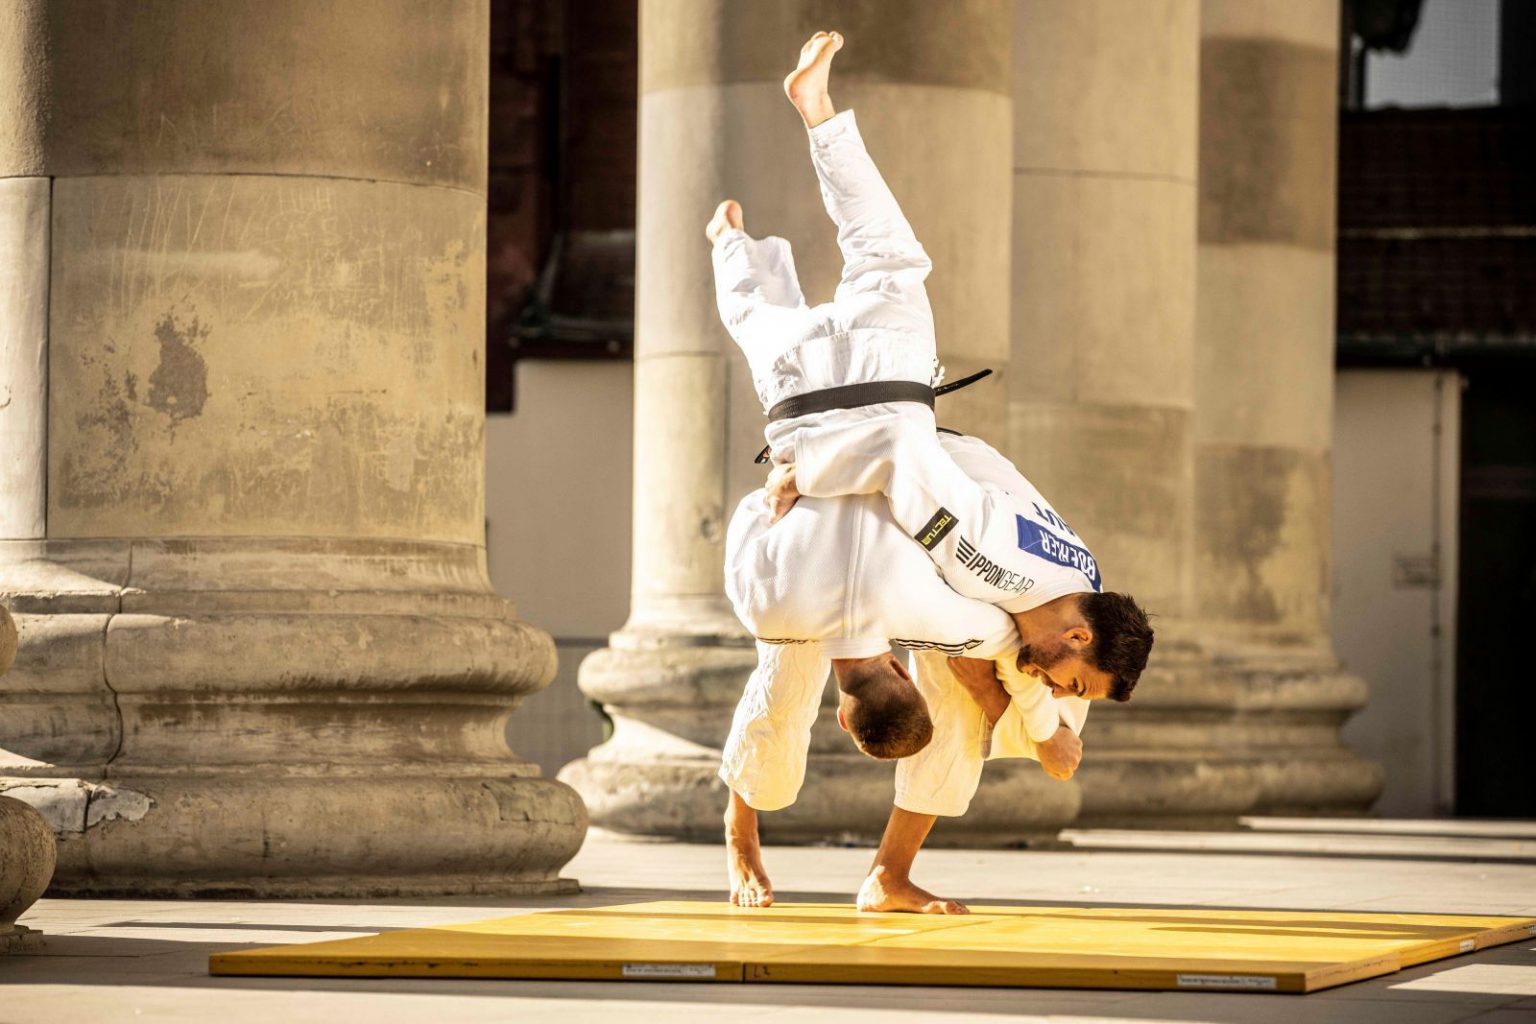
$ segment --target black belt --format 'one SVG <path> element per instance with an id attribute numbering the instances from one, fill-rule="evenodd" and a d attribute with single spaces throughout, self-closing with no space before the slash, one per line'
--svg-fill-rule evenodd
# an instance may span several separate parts
<path id="1" fill-rule="evenodd" d="M 767 414 L 770 421 L 778 421 L 820 412 L 895 402 L 916 402 L 934 409 L 936 397 L 963 388 L 991 374 L 992 369 L 985 369 L 962 379 L 936 388 L 910 381 L 890 381 L 868 382 L 825 389 L 790 397 L 774 405 Z M 765 446 L 754 461 L 761 464 L 768 461 L 771 450 Z"/>
<path id="2" fill-rule="evenodd" d="M 934 408 L 936 391 L 930 386 L 909 381 L 882 381 L 854 384 L 810 392 L 788 398 L 774 405 L 767 413 L 769 421 L 777 421 L 830 410 L 861 407 L 892 402 L 916 402 Z"/>

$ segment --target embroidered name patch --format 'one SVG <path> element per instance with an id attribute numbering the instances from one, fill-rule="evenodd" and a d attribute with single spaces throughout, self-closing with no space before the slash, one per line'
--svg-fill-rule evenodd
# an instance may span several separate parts
<path id="1" fill-rule="evenodd" d="M 1087 550 L 1062 538 L 1023 516 L 1016 516 L 1018 532 L 1018 547 L 1022 550 L 1060 565 L 1080 571 L 1097 592 L 1102 590 L 1102 583 L 1095 559 Z"/>
<path id="2" fill-rule="evenodd" d="M 956 517 L 946 509 L 940 507 L 915 537 L 924 548 L 930 550 L 955 528 L 958 522 Z"/>

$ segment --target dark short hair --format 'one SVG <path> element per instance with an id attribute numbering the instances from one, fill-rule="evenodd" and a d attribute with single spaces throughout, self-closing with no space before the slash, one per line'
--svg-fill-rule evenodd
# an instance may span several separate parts
<path id="1" fill-rule="evenodd" d="M 1119 702 L 1128 701 L 1147 663 L 1154 639 L 1154 633 L 1145 611 L 1128 595 L 1111 592 L 1083 594 L 1079 607 L 1093 634 L 1093 643 L 1087 654 L 1091 664 L 1110 675 L 1112 680 L 1109 696 Z"/>
<path id="2" fill-rule="evenodd" d="M 925 702 L 911 681 L 902 677 L 886 661 L 860 664 L 839 678 L 840 687 L 847 699 L 844 709 L 848 731 L 861 751 L 874 758 L 886 760 L 903 758 L 921 751 L 932 739 L 933 725 Z"/>

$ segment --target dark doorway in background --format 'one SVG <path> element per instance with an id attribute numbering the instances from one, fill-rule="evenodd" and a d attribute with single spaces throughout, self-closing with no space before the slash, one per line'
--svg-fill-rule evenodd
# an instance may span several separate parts
<path id="1" fill-rule="evenodd" d="M 1463 817 L 1536 817 L 1536 787 L 1531 766 L 1532 728 L 1536 721 L 1536 533 L 1536 357 L 1513 357 L 1464 368 L 1469 382 L 1463 400 L 1458 643 L 1456 812 Z"/>

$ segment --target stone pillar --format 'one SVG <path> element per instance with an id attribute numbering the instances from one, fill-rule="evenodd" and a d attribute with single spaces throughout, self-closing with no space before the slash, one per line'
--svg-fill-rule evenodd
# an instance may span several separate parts
<path id="1" fill-rule="evenodd" d="M 1198 0 L 1156 0 L 1128 5 L 1115 0 L 1021 0 L 1016 6 L 1014 94 L 1015 127 L 1011 435 L 1014 460 L 1091 543 L 1114 588 L 1128 590 L 1164 617 L 1184 615 L 1190 524 L 1190 424 L 1192 408 Z"/>
<path id="2" fill-rule="evenodd" d="M 18 647 L 19 639 L 14 621 L 9 612 L 4 606 L 0 606 L 0 676 L 4 675 L 13 666 Z"/>
<path id="3" fill-rule="evenodd" d="M 1330 455 L 1333 415 L 1337 81 L 1340 14 L 1338 0 L 1232 4 L 1207 0 L 1202 5 L 1199 229 L 1196 351 L 1194 616 L 1223 676 L 1233 679 L 1250 713 L 1245 742 L 1258 770 L 1255 810 L 1296 812 L 1361 811 L 1380 793 L 1380 770 L 1341 747 L 1339 726 L 1366 698 L 1362 682 L 1338 671 L 1329 632 Z"/>
<path id="4" fill-rule="evenodd" d="M 1091 543 L 1113 588 L 1134 594 L 1156 617 L 1158 647 L 1133 703 L 1096 710 L 1084 735 L 1083 824 L 1228 824 L 1255 810 L 1360 806 L 1374 790 L 1375 776 L 1338 746 L 1338 724 L 1360 698 L 1358 683 L 1336 674 L 1319 631 L 1318 603 L 1325 586 L 1326 490 L 1317 473 L 1328 440 L 1330 301 L 1305 292 L 1311 281 L 1330 291 L 1332 267 L 1240 248 L 1239 264 L 1206 262 L 1211 181 L 1258 174 L 1271 203 L 1307 209 L 1310 225 L 1330 223 L 1332 161 L 1333 65 L 1286 64 L 1286 51 L 1267 49 L 1234 81 L 1225 50 L 1202 37 L 1199 1 L 1020 0 L 1016 35 L 1012 452 L 1021 466 Z M 1238 604 L 1243 594 L 1268 588 L 1289 610 L 1270 628 Z M 1281 16 L 1279 4 L 1206 4 L 1237 20 Z M 1223 186 L 1230 219 L 1253 217 L 1257 195 Z M 1278 93 L 1316 72 L 1299 105 L 1320 101 L 1296 131 L 1298 103 Z M 1273 298 L 1262 292 L 1277 259 L 1290 277 Z M 1213 344 L 1212 320 L 1248 333 Z M 1276 462 L 1292 456 L 1296 472 L 1277 482 Z M 1219 137 L 1207 123 L 1215 116 L 1229 117 Z M 1275 328 L 1303 322 L 1305 338 Z M 1258 652 L 1249 641 L 1284 639 Z M 1295 139 L 1312 147 L 1292 154 Z"/>
<path id="5" fill-rule="evenodd" d="M 40 809 L 60 835 L 57 892 L 340 894 L 566 890 L 557 872 L 579 846 L 586 822 L 578 796 L 511 754 L 503 739 L 507 717 L 554 674 L 552 643 L 487 586 L 483 544 L 483 350 L 487 4 L 382 0 L 209 5 L 192 0 L 17 0 L 0 13 L 0 401 L 0 588 L 21 629 L 18 663 L 0 691 L 0 788 Z"/>
<path id="6" fill-rule="evenodd" d="M 1013 242 L 1011 445 L 1014 460 L 1093 547 L 1112 588 L 1134 594 L 1157 618 L 1158 648 L 1133 705 L 1097 708 L 1087 725 L 1082 780 L 1085 819 L 1200 814 L 1237 808 L 1228 791 L 1248 773 L 1211 770 L 1206 731 L 1191 721 L 1209 701 L 1199 675 L 1203 659 L 1188 627 L 1191 551 L 1199 0 L 1156 0 L 1128 5 L 1117 0 L 1019 0 L 1015 7 Z"/>
<path id="7" fill-rule="evenodd" d="M 833 101 L 855 109 L 870 149 L 936 263 L 930 286 L 942 356 L 953 379 L 983 365 L 1006 369 L 1010 9 L 1005 0 L 975 0 L 939 5 L 912 0 L 864 6 L 817 2 L 738 3 L 731 0 L 643 0 L 641 7 L 639 203 L 636 356 L 636 458 L 632 611 L 627 625 L 582 665 L 581 688 L 606 706 L 614 721 L 614 737 L 562 773 L 587 799 L 595 824 L 626 832 L 717 838 L 726 794 L 714 775 L 733 707 L 756 656 L 722 593 L 724 527 L 740 496 L 763 482 L 763 469 L 752 464 L 764 421 L 743 361 L 717 318 L 703 225 L 721 198 L 741 200 L 749 232 L 789 237 L 809 302 L 829 300 L 842 265 L 810 166 L 803 126 L 783 95 L 782 82 L 806 37 L 820 28 L 840 31 L 849 39 L 833 71 Z M 863 758 L 825 713 L 815 735 L 807 784 L 797 805 L 765 819 L 765 837 L 779 841 L 876 836 L 890 810 L 891 767 Z M 1023 765 L 991 771 L 964 830 L 999 842 L 1053 828 L 1076 812 L 1076 787 L 1054 786 Z M 945 400 L 942 421 L 999 440 L 1006 391 L 993 382 Z"/>

